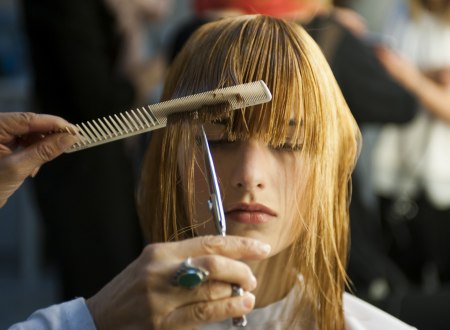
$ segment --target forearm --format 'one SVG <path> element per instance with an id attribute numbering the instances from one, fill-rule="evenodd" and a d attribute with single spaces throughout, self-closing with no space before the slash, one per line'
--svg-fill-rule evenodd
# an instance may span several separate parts
<path id="1" fill-rule="evenodd" d="M 412 93 L 414 93 L 423 107 L 429 111 L 443 120 L 450 122 L 450 93 L 448 89 L 436 83 L 424 75 L 422 74 L 414 81 L 410 81 L 406 83 L 406 87 L 410 89 Z"/>
<path id="2" fill-rule="evenodd" d="M 382 47 L 376 48 L 377 56 L 386 69 L 392 76 L 395 79 L 414 95 L 421 104 L 429 111 L 443 120 L 450 122 L 450 95 L 447 84 L 436 82 L 430 78 L 424 73 L 419 70 L 419 68 L 404 57 L 399 55 L 392 51 Z"/>

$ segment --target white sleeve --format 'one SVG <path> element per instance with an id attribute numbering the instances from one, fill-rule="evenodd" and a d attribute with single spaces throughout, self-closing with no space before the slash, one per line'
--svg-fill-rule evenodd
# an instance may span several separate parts
<path id="1" fill-rule="evenodd" d="M 79 298 L 60 304 L 54 305 L 44 309 L 41 309 L 35 312 L 25 321 L 13 325 L 7 330 L 87 330 L 96 330 L 95 324 L 87 307 L 84 298 Z"/>
<path id="2" fill-rule="evenodd" d="M 344 305 L 344 315 L 346 327 L 346 330 L 383 330 L 387 329 L 392 330 L 415 330 L 417 329 L 409 325 L 368 303 L 356 297 L 345 292 L 343 297 Z"/>

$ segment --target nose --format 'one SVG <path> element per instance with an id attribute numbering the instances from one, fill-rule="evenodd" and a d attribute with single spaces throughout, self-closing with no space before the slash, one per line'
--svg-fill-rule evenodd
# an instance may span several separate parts
<path id="1" fill-rule="evenodd" d="M 267 179 L 266 175 L 268 174 L 265 168 L 268 161 L 267 148 L 264 144 L 256 140 L 251 139 L 247 141 L 241 141 L 236 151 L 235 158 L 232 165 L 231 180 L 232 186 L 235 188 L 251 191 L 255 189 L 264 189 L 267 185 Z"/>

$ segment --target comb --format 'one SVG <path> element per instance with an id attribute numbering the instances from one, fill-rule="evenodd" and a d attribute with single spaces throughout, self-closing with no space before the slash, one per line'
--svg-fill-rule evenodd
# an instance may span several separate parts
<path id="1" fill-rule="evenodd" d="M 259 81 L 242 84 L 223 88 L 174 99 L 128 111 L 88 121 L 75 125 L 78 130 L 77 134 L 81 139 L 65 152 L 69 153 L 74 152 L 154 130 L 167 126 L 167 117 L 172 114 L 199 110 L 204 107 L 221 104 L 229 104 L 230 108 L 234 110 L 264 103 L 272 100 L 272 95 L 263 80 Z"/>

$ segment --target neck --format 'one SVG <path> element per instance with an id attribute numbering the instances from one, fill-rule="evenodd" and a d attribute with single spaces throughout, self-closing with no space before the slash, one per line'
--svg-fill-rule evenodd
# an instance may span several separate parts
<path id="1" fill-rule="evenodd" d="M 266 260 L 258 262 L 252 262 L 248 264 L 252 269 L 258 281 L 258 286 L 253 292 L 256 297 L 255 308 L 261 308 L 278 301 L 284 298 L 292 288 L 296 280 L 297 276 L 296 272 L 293 270 L 289 270 L 288 263 L 289 256 L 288 253 L 288 248 L 286 250 Z"/>

